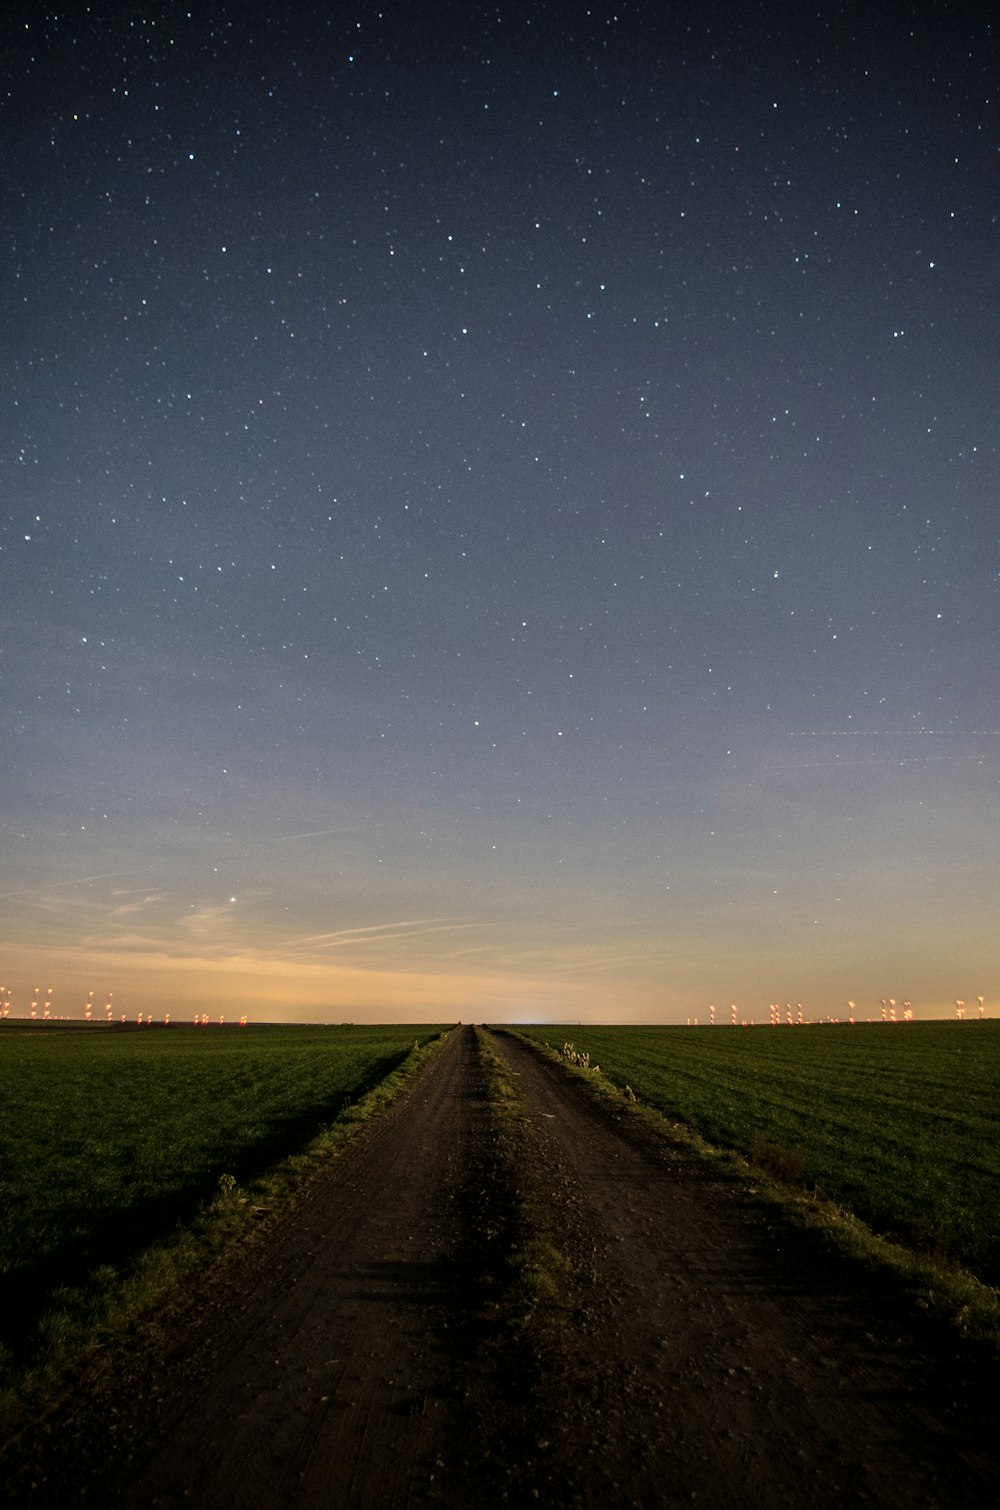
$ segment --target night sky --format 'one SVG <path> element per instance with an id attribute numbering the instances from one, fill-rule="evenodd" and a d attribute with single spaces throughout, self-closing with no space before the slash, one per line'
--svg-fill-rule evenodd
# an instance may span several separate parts
<path id="1" fill-rule="evenodd" d="M 878 1015 L 880 997 L 912 1000 L 917 1017 L 954 1013 L 954 997 L 997 999 L 998 630 L 998 137 L 996 38 L 979 5 L 572 4 L 372 5 L 16 5 L 3 24 L 0 590 L 0 964 L 15 1016 L 51 987 L 54 1015 L 114 995 L 115 1013 L 212 1011 L 294 1020 L 704 1020 L 709 1002 L 766 1021 L 769 1002 L 803 1002 L 807 1015 Z"/>

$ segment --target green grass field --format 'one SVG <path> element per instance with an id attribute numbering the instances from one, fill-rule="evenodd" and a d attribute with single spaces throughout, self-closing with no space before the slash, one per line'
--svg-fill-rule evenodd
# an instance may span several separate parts
<path id="1" fill-rule="evenodd" d="M 805 1181 L 857 1215 L 877 1231 L 959 1263 L 988 1284 L 1000 1284 L 1000 1021 L 882 1025 L 727 1028 L 575 1027 L 569 1033 L 573 1046 L 618 1087 L 630 1086 L 636 1097 L 695 1129 L 708 1141 L 738 1150 L 779 1176 Z M 561 1050 L 565 1039 L 551 1028 L 518 1029 L 522 1037 Z"/>
<path id="2" fill-rule="evenodd" d="M 123 1265 L 214 1197 L 223 1174 L 242 1182 L 294 1151 L 397 1067 L 418 1039 L 423 1044 L 442 1030 L 425 1026 L 296 1028 L 263 1027 L 139 1029 L 27 1026 L 9 1022 L 0 1029 L 0 1104 L 3 1110 L 3 1158 L 0 1167 L 0 1318 L 0 1342 L 10 1342 L 28 1330 L 54 1286 L 83 1286 L 98 1267 Z"/>

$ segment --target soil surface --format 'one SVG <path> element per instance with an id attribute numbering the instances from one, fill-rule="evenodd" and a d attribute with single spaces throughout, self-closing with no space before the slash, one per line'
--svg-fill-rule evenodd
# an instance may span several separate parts
<path id="1" fill-rule="evenodd" d="M 329 1510 L 391 1510 L 410 1505 L 655 1507 L 978 1507 L 1000 1503 L 996 1364 L 912 1305 L 894 1286 L 830 1252 L 820 1238 L 787 1225 L 744 1186 L 726 1180 L 511 1037 L 455 1030 L 410 1086 L 265 1237 L 230 1256 L 211 1277 L 165 1358 L 137 1360 L 117 1384 L 45 1423 L 10 1483 L 9 1504 Z M 484 1043 L 502 1058 L 518 1096 L 500 1098 Z M 543 1280 L 526 1286 L 516 1258 L 533 1253 Z"/>

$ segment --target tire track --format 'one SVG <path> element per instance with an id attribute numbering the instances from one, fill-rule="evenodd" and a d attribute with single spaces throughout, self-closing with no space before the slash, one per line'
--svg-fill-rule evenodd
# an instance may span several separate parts
<path id="1" fill-rule="evenodd" d="M 788 1226 L 747 1192 L 597 1098 L 585 1085 L 511 1036 L 495 1036 L 522 1096 L 522 1112 L 540 1183 L 535 1203 L 548 1211 L 553 1238 L 572 1259 L 578 1276 L 577 1321 L 572 1345 L 585 1389 L 563 1408 L 565 1425 L 575 1438 L 580 1503 L 629 1506 L 709 1504 L 714 1507 L 879 1505 L 898 1510 L 995 1505 L 1000 1487 L 993 1406 L 997 1374 L 947 1328 L 921 1321 L 889 1284 L 832 1253 L 817 1236 Z"/>
<path id="2" fill-rule="evenodd" d="M 456 1033 L 354 1151 L 350 1150 L 310 1192 L 262 1261 L 255 1256 L 250 1271 L 237 1275 L 208 1335 L 200 1336 L 187 1364 L 201 1375 L 156 1456 L 121 1489 L 122 1505 L 225 1507 L 391 1507 L 404 1505 L 433 1482 L 437 1450 L 446 1440 L 454 1392 L 456 1353 L 449 1324 L 469 1293 L 469 1276 L 457 1240 L 456 1204 L 477 1132 L 474 1050 L 466 1034 Z"/>
<path id="3" fill-rule="evenodd" d="M 75 1400 L 71 1418 L 47 1420 L 8 1503 L 32 1507 L 100 1504 L 102 1510 L 198 1505 L 199 1510 L 321 1510 L 401 1510 L 414 1504 L 459 1503 L 476 1510 L 499 1503 L 494 1480 L 485 1478 L 470 1444 L 476 1417 L 466 1396 L 491 1397 L 490 1357 L 482 1352 L 484 1271 L 505 1239 L 511 1201 L 497 1152 L 488 1080 L 472 1029 L 454 1031 L 410 1085 L 308 1189 L 272 1231 L 213 1269 L 188 1321 L 153 1370 L 145 1360 L 82 1410 Z"/>

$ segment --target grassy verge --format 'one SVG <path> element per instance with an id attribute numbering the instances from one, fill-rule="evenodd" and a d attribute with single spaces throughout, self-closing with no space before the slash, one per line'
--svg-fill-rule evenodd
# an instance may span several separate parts
<path id="1" fill-rule="evenodd" d="M 800 1164 L 786 1155 L 788 1151 L 762 1140 L 750 1155 L 708 1140 L 690 1126 L 638 1098 L 630 1088 L 617 1086 L 609 1075 L 571 1061 L 566 1055 L 533 1036 L 511 1030 L 512 1035 L 586 1085 L 591 1094 L 614 1107 L 616 1113 L 638 1119 L 656 1134 L 682 1146 L 725 1177 L 740 1181 L 751 1193 L 775 1207 L 797 1224 L 823 1233 L 827 1241 L 854 1260 L 894 1276 L 918 1307 L 945 1316 L 960 1332 L 1000 1353 L 1000 1293 L 947 1256 L 917 1250 L 904 1243 L 876 1233 L 853 1211 L 803 1182 Z"/>
<path id="2" fill-rule="evenodd" d="M 104 1381 L 120 1373 L 122 1360 L 155 1359 L 182 1317 L 211 1280 L 211 1268 L 241 1244 L 260 1241 L 303 1195 L 310 1181 L 353 1142 L 370 1122 L 387 1108 L 444 1042 L 444 1034 L 423 1043 L 417 1041 L 398 1067 L 355 1102 L 349 1104 L 304 1147 L 241 1186 L 230 1172 L 221 1176 L 213 1199 L 204 1204 L 194 1219 L 148 1247 L 123 1267 L 101 1266 L 82 1286 L 61 1286 L 36 1328 L 23 1358 L 0 1360 L 6 1366 L 0 1381 L 0 1433 L 10 1446 L 27 1427 L 33 1429 L 72 1392 L 96 1392 Z"/>

